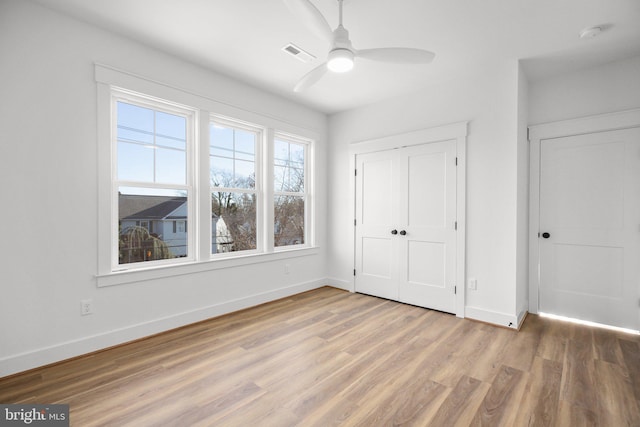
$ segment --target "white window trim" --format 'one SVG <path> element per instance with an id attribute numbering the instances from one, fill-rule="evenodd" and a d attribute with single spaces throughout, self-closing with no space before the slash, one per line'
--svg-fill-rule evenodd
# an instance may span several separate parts
<path id="1" fill-rule="evenodd" d="M 170 189 L 183 190 L 187 192 L 187 222 L 196 223 L 195 200 L 194 188 L 197 133 L 197 109 L 148 96 L 144 96 L 122 88 L 112 88 L 110 92 L 111 96 L 111 128 L 110 132 L 111 154 L 111 179 L 112 185 L 111 198 L 111 272 L 135 270 L 149 268 L 156 266 L 174 265 L 192 262 L 196 259 L 196 239 L 187 235 L 187 257 L 123 264 L 119 264 L 118 259 L 119 249 L 115 243 L 119 235 L 118 219 L 119 215 L 117 199 L 120 186 L 155 189 Z M 124 102 L 158 111 L 169 112 L 186 118 L 186 185 L 162 184 L 117 180 L 117 119 L 117 102 Z"/>
<path id="2" fill-rule="evenodd" d="M 98 193 L 98 253 L 96 281 L 98 287 L 110 286 L 191 274 L 293 258 L 318 255 L 321 249 L 315 245 L 316 219 L 312 188 L 310 188 L 309 205 L 307 209 L 307 244 L 273 249 L 273 226 L 263 228 L 264 252 L 251 254 L 235 253 L 228 257 L 211 257 L 210 243 L 211 227 L 210 220 L 203 221 L 210 213 L 210 203 L 200 202 L 210 200 L 209 169 L 209 157 L 199 153 L 208 152 L 209 140 L 209 121 L 212 114 L 221 117 L 233 117 L 236 121 L 249 123 L 265 128 L 262 159 L 272 159 L 273 140 L 276 133 L 305 140 L 310 143 L 307 169 L 311 187 L 315 182 L 313 166 L 315 145 L 320 138 L 319 131 L 299 126 L 281 119 L 248 110 L 157 81 L 101 64 L 95 64 L 95 77 L 97 85 L 97 129 L 98 145 L 97 149 Z M 112 177 L 113 159 L 111 149 L 112 119 L 111 112 L 111 88 L 123 88 L 127 91 L 185 106 L 196 110 L 193 176 L 195 189 L 193 200 L 194 206 L 188 208 L 196 216 L 189 227 L 189 231 L 193 237 L 195 259 L 167 265 L 157 265 L 123 271 L 113 271 L 112 264 Z M 273 161 L 263 161 L 263 192 L 265 196 L 263 217 L 265 224 L 273 223 L 273 190 L 269 182 L 273 172 Z"/>
<path id="3" fill-rule="evenodd" d="M 230 192 L 248 192 L 255 193 L 259 200 L 264 200 L 256 206 L 256 236 L 257 244 L 256 249 L 224 253 L 209 253 L 210 259 L 220 259 L 255 254 L 262 254 L 268 251 L 268 247 L 265 241 L 264 235 L 265 215 L 264 209 L 265 186 L 264 157 L 265 146 L 268 145 L 267 129 L 256 125 L 239 120 L 216 114 L 211 114 L 209 120 L 209 124 L 215 123 L 235 129 L 241 129 L 257 133 L 258 137 L 255 149 L 255 167 L 256 185 L 253 191 L 241 188 L 221 187 L 226 189 Z M 208 198 L 209 212 L 211 212 L 211 196 L 212 186 L 209 180 L 208 187 L 209 194 Z M 208 137 L 206 141 L 207 151 L 207 160 L 209 160 L 209 154 L 210 146 Z M 212 243 L 209 236 L 209 249 Z"/>
<path id="4" fill-rule="evenodd" d="M 304 244 L 275 247 L 273 240 L 274 238 L 274 205 L 270 206 L 269 231 L 272 239 L 271 246 L 275 252 L 295 250 L 299 248 L 315 247 L 315 218 L 314 197 L 315 173 L 314 166 L 315 146 L 314 141 L 293 134 L 282 132 L 275 132 L 270 144 L 272 149 L 276 139 L 303 145 L 305 147 L 304 166 L 304 193 L 292 192 L 276 192 L 273 187 L 273 170 L 271 171 L 270 180 L 270 190 L 269 199 L 272 205 L 276 196 L 279 195 L 303 196 L 305 207 L 304 220 Z M 269 163 L 272 169 L 273 169 L 274 165 L 273 151 L 271 150 Z"/>

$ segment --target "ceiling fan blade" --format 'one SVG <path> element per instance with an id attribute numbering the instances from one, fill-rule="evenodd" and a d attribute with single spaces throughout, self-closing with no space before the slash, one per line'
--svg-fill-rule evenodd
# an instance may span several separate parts
<path id="1" fill-rule="evenodd" d="M 374 49 L 366 49 L 357 51 L 356 55 L 360 58 L 376 61 L 403 64 L 424 64 L 432 62 L 436 54 L 425 50 L 413 48 L 376 48 Z"/>
<path id="2" fill-rule="evenodd" d="M 325 75 L 327 71 L 327 66 L 325 62 L 312 70 L 301 78 L 294 88 L 294 92 L 301 92 L 305 90 L 313 85 L 318 81 Z"/>
<path id="3" fill-rule="evenodd" d="M 308 0 L 283 0 L 287 7 L 299 18 L 302 23 L 310 28 L 317 35 L 329 42 L 332 42 L 333 37 L 333 33 L 327 21 L 318 9 Z"/>

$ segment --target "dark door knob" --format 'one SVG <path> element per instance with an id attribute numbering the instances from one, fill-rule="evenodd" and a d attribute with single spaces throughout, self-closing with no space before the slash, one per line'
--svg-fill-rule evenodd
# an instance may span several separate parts
<path id="1" fill-rule="evenodd" d="M 542 237 L 546 239 L 547 239 L 551 236 L 550 233 L 546 232 L 544 232 L 543 234 L 542 232 Z"/>
<path id="2" fill-rule="evenodd" d="M 404 230 L 402 230 L 401 232 L 400 230 L 400 235 L 404 236 L 405 235 L 408 233 Z"/>
<path id="3" fill-rule="evenodd" d="M 394 235 L 398 234 L 398 231 L 395 229 L 391 231 L 391 234 Z"/>

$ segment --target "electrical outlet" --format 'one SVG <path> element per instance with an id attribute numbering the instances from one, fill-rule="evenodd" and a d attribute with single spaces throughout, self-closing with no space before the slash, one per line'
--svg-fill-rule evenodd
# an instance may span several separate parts
<path id="1" fill-rule="evenodd" d="M 474 278 L 470 278 L 468 282 L 468 288 L 471 290 L 477 290 L 477 279 Z"/>
<path id="2" fill-rule="evenodd" d="M 284 269 L 284 273 L 288 275 L 289 273 L 290 275 L 290 264 L 285 264 Z"/>
<path id="3" fill-rule="evenodd" d="M 86 300 L 81 300 L 81 315 L 88 315 L 93 313 L 93 309 L 92 300 L 90 299 L 84 299 Z"/>

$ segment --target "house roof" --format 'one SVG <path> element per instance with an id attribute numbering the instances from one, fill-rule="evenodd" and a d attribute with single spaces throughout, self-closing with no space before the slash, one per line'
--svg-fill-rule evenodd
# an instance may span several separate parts
<path id="1" fill-rule="evenodd" d="M 171 220 L 182 220 L 186 219 L 186 215 L 174 214 L 180 207 L 187 202 L 186 197 L 166 196 L 138 195 L 129 195 L 119 194 L 119 218 L 131 220 L 160 220 L 164 219 Z M 212 217 L 217 217 L 213 212 Z"/>
<path id="2" fill-rule="evenodd" d="M 139 214 L 146 211 L 152 210 L 159 205 L 171 200 L 182 199 L 182 203 L 187 199 L 183 197 L 167 196 L 137 195 L 119 194 L 119 219 L 138 217 Z"/>
<path id="3" fill-rule="evenodd" d="M 174 198 L 174 199 L 163 201 L 159 201 L 159 203 L 126 217 L 125 219 L 146 219 L 150 220 L 173 219 L 186 219 L 186 215 L 171 215 L 184 204 L 186 203 L 186 198 Z"/>

